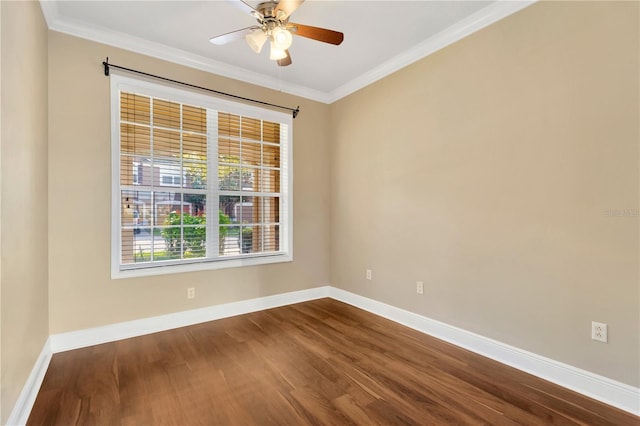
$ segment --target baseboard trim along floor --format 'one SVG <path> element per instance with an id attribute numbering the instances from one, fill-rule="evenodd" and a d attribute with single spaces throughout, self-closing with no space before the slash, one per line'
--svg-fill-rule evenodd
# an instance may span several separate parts
<path id="1" fill-rule="evenodd" d="M 640 389 L 536 354 L 506 344 L 423 316 L 352 293 L 333 287 L 329 287 L 329 297 L 346 303 L 448 342 L 551 382 L 636 415 L 640 415 Z"/>
<path id="2" fill-rule="evenodd" d="M 48 338 L 44 345 L 38 358 L 21 392 L 7 421 L 7 426 L 22 425 L 26 424 L 28 418 L 41 386 L 48 368 L 52 355 L 50 343 L 51 338 Z"/>
<path id="3" fill-rule="evenodd" d="M 51 335 L 47 341 L 16 403 L 8 421 L 8 425 L 18 425 L 26 423 L 51 357 L 55 353 L 143 335 L 262 310 L 328 297 L 351 305 L 456 345 L 554 383 L 636 415 L 640 415 L 640 389 L 494 340 L 414 313 L 330 286 L 309 289 L 224 304 L 88 329 Z"/>

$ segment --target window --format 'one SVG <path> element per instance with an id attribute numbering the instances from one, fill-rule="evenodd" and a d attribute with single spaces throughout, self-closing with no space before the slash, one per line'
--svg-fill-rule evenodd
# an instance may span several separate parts
<path id="1" fill-rule="evenodd" d="M 134 185 L 137 185 L 142 184 L 140 177 L 139 172 L 140 163 L 136 162 L 133 162 L 132 181 Z"/>
<path id="2" fill-rule="evenodd" d="M 181 177 L 179 176 L 167 175 L 161 175 L 161 185 L 166 186 L 172 186 L 179 187 L 181 184 Z"/>
<path id="3" fill-rule="evenodd" d="M 232 102 L 187 91 L 113 74 L 111 78 L 112 108 L 112 274 L 114 278 L 282 262 L 292 260 L 292 228 L 291 169 L 292 117 L 282 113 Z"/>

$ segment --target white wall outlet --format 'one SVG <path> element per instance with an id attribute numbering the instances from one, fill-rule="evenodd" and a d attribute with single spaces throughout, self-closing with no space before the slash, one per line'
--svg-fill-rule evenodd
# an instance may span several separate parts
<path id="1" fill-rule="evenodd" d="M 194 299 L 195 297 L 195 288 L 191 287 L 187 289 L 187 298 L 190 299 Z"/>
<path id="2" fill-rule="evenodd" d="M 366 279 L 368 280 L 372 280 L 372 270 L 368 269 L 366 271 Z"/>
<path id="3" fill-rule="evenodd" d="M 594 340 L 602 342 L 607 343 L 608 337 L 607 324 L 595 322 L 592 322 L 591 336 L 592 340 Z"/>
<path id="4" fill-rule="evenodd" d="M 417 294 L 424 294 L 424 286 L 422 281 L 417 281 L 416 284 L 416 290 Z"/>

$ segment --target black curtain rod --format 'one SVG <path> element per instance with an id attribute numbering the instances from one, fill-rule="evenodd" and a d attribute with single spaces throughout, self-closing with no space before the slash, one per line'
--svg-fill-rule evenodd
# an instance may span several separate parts
<path id="1" fill-rule="evenodd" d="M 270 106 L 291 111 L 295 120 L 299 112 L 299 106 L 295 109 L 262 101 L 231 94 L 207 88 L 191 84 L 156 75 L 132 69 L 108 63 L 108 56 L 103 63 L 105 76 L 109 76 L 109 71 L 111 67 L 130 72 L 165 81 L 190 87 L 233 98 L 254 103 Z"/>

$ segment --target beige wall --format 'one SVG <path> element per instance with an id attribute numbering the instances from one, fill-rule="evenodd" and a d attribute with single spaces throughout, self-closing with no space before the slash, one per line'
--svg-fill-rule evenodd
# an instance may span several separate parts
<path id="1" fill-rule="evenodd" d="M 331 280 L 332 285 L 430 317 L 637 387 L 640 383 L 639 250 L 639 2 L 547 2 L 538 3 L 330 106 L 332 135 Z M 590 340 L 591 320 L 609 324 L 609 344 Z M 606 211 L 630 209 L 633 217 L 609 217 Z M 417 280 L 424 281 L 425 295 L 416 295 Z M 373 281 L 365 281 L 365 268 L 373 269 Z"/>
<path id="2" fill-rule="evenodd" d="M 1 207 L 1 245 L 2 259 L 0 263 L 1 323 L 0 329 L 1 341 L 1 408 L 0 423 L 5 423 L 48 337 L 47 240 L 47 30 L 38 2 L 11 2 L 1 1 L 1 54 L 2 58 L 1 87 L 1 185 L 0 189 Z"/>
<path id="3" fill-rule="evenodd" d="M 50 326 L 52 334 L 230 302 L 326 285 L 329 280 L 329 187 L 327 179 L 329 170 L 328 123 L 328 106 L 323 104 L 273 91 L 54 32 L 49 32 L 49 174 Z M 112 63 L 235 94 L 293 107 L 300 105 L 301 112 L 294 121 L 294 262 L 282 264 L 120 280 L 110 280 L 110 130 L 109 79 L 104 76 L 101 63 L 108 56 Z M 186 300 L 187 287 L 196 287 L 196 299 Z"/>
<path id="4" fill-rule="evenodd" d="M 328 283 L 638 387 L 639 327 L 638 217 L 610 217 L 605 212 L 639 208 L 638 3 L 538 3 L 330 106 L 53 32 L 47 34 L 37 2 L 1 2 L 2 39 L 1 177 L 0 341 L 2 397 L 0 423 L 5 421 L 48 335 L 250 298 L 314 287 Z M 294 263 L 191 273 L 173 276 L 110 280 L 110 198 L 109 80 L 102 73 L 100 62 L 107 56 L 115 63 L 234 93 L 302 108 L 294 124 Z M 605 322 L 610 326 L 610 344 L 593 343 L 589 337 L 590 320 Z M 425 296 L 415 296 L 416 280 L 425 281 Z M 196 287 L 197 299 L 186 300 L 186 287 Z M 364 269 L 373 269 L 374 281 L 364 280 Z"/>

